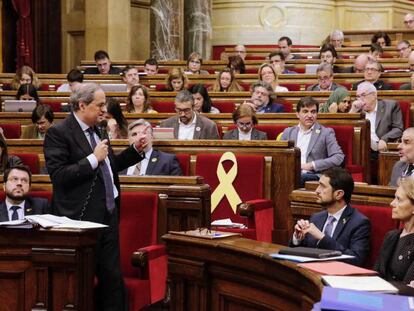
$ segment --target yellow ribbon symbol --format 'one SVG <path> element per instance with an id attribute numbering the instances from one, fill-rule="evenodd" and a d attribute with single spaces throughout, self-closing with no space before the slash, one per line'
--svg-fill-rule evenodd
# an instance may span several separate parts
<path id="1" fill-rule="evenodd" d="M 226 196 L 234 213 L 236 213 L 236 209 L 238 204 L 242 202 L 236 190 L 233 186 L 233 182 L 237 176 L 238 170 L 236 156 L 231 152 L 227 152 L 222 155 L 218 164 L 217 171 L 217 175 L 219 182 L 219 184 L 214 191 L 211 196 L 211 212 L 213 212 L 218 205 L 221 200 Z M 226 160 L 232 161 L 233 165 L 227 174 L 222 164 Z"/>

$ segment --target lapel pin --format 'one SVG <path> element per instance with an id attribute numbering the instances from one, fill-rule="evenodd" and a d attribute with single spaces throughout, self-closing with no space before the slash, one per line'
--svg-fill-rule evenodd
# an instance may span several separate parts
<path id="1" fill-rule="evenodd" d="M 345 224 L 346 224 L 347 220 L 345 217 L 343 220 L 342 218 L 342 223 Z"/>
<path id="2" fill-rule="evenodd" d="M 200 127 L 196 127 L 195 129 L 196 131 L 200 131 L 202 129 Z"/>
<path id="3" fill-rule="evenodd" d="M 27 212 L 31 212 L 33 210 L 31 208 L 27 208 L 26 210 Z"/>
<path id="4" fill-rule="evenodd" d="M 158 159 L 156 158 L 152 158 L 151 162 L 152 161 L 153 162 L 157 162 Z"/>
<path id="5" fill-rule="evenodd" d="M 316 134 L 320 134 L 320 130 L 318 129 L 316 129 L 315 132 Z"/>

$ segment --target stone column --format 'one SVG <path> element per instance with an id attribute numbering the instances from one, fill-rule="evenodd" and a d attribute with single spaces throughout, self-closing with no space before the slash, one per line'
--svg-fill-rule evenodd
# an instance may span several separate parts
<path id="1" fill-rule="evenodd" d="M 212 0 L 185 0 L 184 21 L 185 36 L 184 47 L 184 58 L 186 59 L 191 52 L 198 52 L 202 55 L 204 59 L 211 59 L 211 43 L 212 29 L 211 22 Z"/>
<path id="2" fill-rule="evenodd" d="M 151 0 L 151 33 L 150 37 L 151 43 L 151 55 L 159 60 L 169 60 L 182 59 L 183 57 L 184 28 L 183 17 L 184 0 Z"/>

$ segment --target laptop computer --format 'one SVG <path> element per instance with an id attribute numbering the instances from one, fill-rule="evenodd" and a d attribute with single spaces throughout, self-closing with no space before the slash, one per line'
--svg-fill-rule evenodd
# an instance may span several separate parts
<path id="1" fill-rule="evenodd" d="M 317 69 L 319 65 L 320 64 L 306 64 L 305 67 L 305 74 L 316 74 Z"/>
<path id="2" fill-rule="evenodd" d="M 175 139 L 174 136 L 174 128 L 168 128 L 154 127 L 153 130 L 153 135 L 154 139 L 161 140 Z"/>
<path id="3" fill-rule="evenodd" d="M 4 103 L 4 111 L 7 112 L 32 112 L 38 103 L 34 100 L 5 100 Z"/>
<path id="4" fill-rule="evenodd" d="M 104 92 L 126 92 L 127 90 L 126 84 L 100 84 L 101 87 Z"/>

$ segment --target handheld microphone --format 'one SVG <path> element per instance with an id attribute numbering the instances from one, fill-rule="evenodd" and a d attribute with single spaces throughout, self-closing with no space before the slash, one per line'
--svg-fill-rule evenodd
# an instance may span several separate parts
<path id="1" fill-rule="evenodd" d="M 99 132 L 99 137 L 100 135 L 101 140 L 106 139 L 108 139 L 107 130 L 108 121 L 105 119 L 101 121 L 100 121 L 97 127 Z"/>

